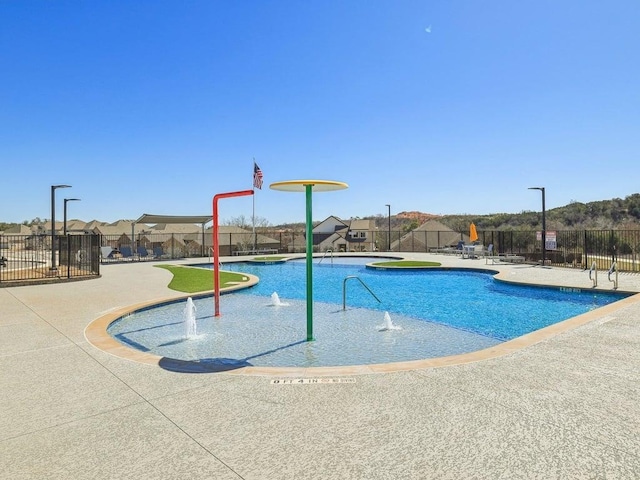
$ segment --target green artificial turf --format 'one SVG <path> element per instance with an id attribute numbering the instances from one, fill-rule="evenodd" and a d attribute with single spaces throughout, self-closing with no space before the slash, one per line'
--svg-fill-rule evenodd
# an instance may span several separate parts
<path id="1" fill-rule="evenodd" d="M 434 267 L 441 266 L 441 263 L 437 262 L 418 261 L 406 260 L 402 260 L 398 261 L 394 261 L 376 262 L 371 265 L 377 266 L 402 267 Z"/>
<path id="2" fill-rule="evenodd" d="M 171 289 L 182 292 L 188 293 L 192 293 L 204 291 L 209 291 L 214 289 L 213 280 L 213 271 L 208 269 L 170 265 L 157 265 L 158 268 L 163 268 L 170 271 L 174 276 L 168 286 Z M 220 287 L 222 288 L 240 283 L 248 282 L 248 277 L 244 274 L 222 271 L 220 273 Z"/>

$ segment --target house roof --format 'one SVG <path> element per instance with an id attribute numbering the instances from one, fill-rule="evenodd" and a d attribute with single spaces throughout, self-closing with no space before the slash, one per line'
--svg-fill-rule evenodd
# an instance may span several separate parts
<path id="1" fill-rule="evenodd" d="M 123 228 L 122 226 L 106 225 L 101 225 L 93 228 L 92 231 L 99 234 L 112 236 L 117 235 L 121 236 L 123 235 L 129 238 L 131 237 L 131 228 Z"/>
<path id="2" fill-rule="evenodd" d="M 166 215 L 144 214 L 134 222 L 136 223 L 161 224 L 205 224 L 211 221 L 213 217 L 211 215 L 191 216 L 176 216 Z"/>
<path id="3" fill-rule="evenodd" d="M 318 233 L 324 230 L 326 226 L 330 226 L 332 232 L 337 230 L 348 226 L 348 223 L 342 220 L 335 216 L 330 216 L 325 219 L 317 224 L 313 228 L 313 233 Z M 327 231 L 326 233 L 331 233 Z"/>
<path id="4" fill-rule="evenodd" d="M 242 242 L 248 242 L 252 243 L 254 238 L 252 232 L 236 226 L 220 226 L 218 233 L 220 244 L 224 245 L 235 244 Z M 274 244 L 278 244 L 279 240 L 257 233 L 255 239 L 256 243 L 260 245 Z M 207 228 L 204 238 L 205 246 L 211 246 L 213 239 L 213 228 Z M 202 242 L 202 235 L 187 237 L 197 242 Z"/>
<path id="5" fill-rule="evenodd" d="M 75 220 L 69 220 L 67 223 L 67 230 L 70 231 L 84 231 L 86 228 L 86 223 L 80 220 L 79 220 L 73 219 Z"/>
<path id="6" fill-rule="evenodd" d="M 447 226 L 440 222 L 434 219 L 429 219 L 413 231 L 432 231 L 449 232 L 453 232 L 453 230 Z"/>
<path id="7" fill-rule="evenodd" d="M 349 228 L 353 230 L 372 230 L 374 227 L 374 225 L 371 225 L 375 222 L 373 220 L 365 219 L 352 219 L 349 224 Z"/>
<path id="8" fill-rule="evenodd" d="M 165 223 L 161 224 L 157 224 L 151 227 L 149 233 L 185 233 L 183 234 L 191 233 L 195 233 L 202 232 L 202 225 L 188 224 L 168 224 Z"/>
<path id="9" fill-rule="evenodd" d="M 173 239 L 180 244 L 184 244 L 184 242 L 186 235 L 182 234 L 164 233 L 158 233 L 149 231 L 142 234 L 140 238 L 153 241 L 153 243 L 164 243 Z"/>
<path id="10" fill-rule="evenodd" d="M 6 234 L 28 235 L 32 233 L 32 232 L 31 228 L 25 225 L 20 224 L 20 225 L 13 226 L 8 228 L 3 232 L 0 232 Z"/>
<path id="11" fill-rule="evenodd" d="M 426 246 L 427 238 L 429 238 L 429 245 L 433 242 L 433 246 L 455 245 L 461 238 L 460 233 L 454 231 L 437 220 L 430 219 L 412 231 L 405 234 L 398 240 L 392 241 L 392 247 L 402 249 L 406 242 L 410 243 L 414 249 L 418 245 Z"/>

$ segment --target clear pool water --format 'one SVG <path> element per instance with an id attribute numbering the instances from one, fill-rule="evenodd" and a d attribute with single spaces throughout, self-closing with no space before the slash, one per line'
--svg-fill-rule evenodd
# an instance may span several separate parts
<path id="1" fill-rule="evenodd" d="M 314 342 L 306 342 L 306 270 L 304 260 L 276 264 L 234 263 L 223 268 L 257 275 L 261 280 L 254 288 L 221 296 L 221 317 L 213 317 L 213 301 L 211 297 L 196 300 L 198 334 L 194 337 L 185 337 L 183 310 L 186 302 L 170 304 L 134 313 L 112 324 L 108 332 L 120 341 L 136 348 L 174 359 L 235 365 L 282 366 L 326 366 L 383 363 L 430 358 L 479 350 L 580 314 L 622 298 L 618 295 L 588 291 L 566 292 L 551 288 L 516 286 L 494 280 L 491 273 L 456 270 L 376 270 L 365 268 L 364 263 L 373 259 L 342 259 L 314 264 Z M 382 302 L 377 301 L 356 279 L 346 281 L 346 310 L 342 310 L 344 278 L 354 275 L 364 282 Z M 388 312 L 396 329 L 385 330 L 384 312 Z M 272 295 L 275 291 L 283 305 L 274 305 Z"/>

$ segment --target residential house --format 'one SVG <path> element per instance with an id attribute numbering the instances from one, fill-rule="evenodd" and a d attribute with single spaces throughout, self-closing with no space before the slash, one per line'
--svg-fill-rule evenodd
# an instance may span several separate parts
<path id="1" fill-rule="evenodd" d="M 345 221 L 333 216 L 331 216 L 326 219 L 314 227 L 312 231 L 314 250 L 321 251 L 326 251 L 330 249 L 334 251 L 352 252 L 377 251 L 376 240 L 377 231 L 374 219 L 353 219 Z"/>
<path id="2" fill-rule="evenodd" d="M 0 248 L 8 249 L 11 248 L 22 249 L 31 244 L 31 239 L 32 231 L 31 227 L 21 224 L 12 226 L 0 233 Z"/>

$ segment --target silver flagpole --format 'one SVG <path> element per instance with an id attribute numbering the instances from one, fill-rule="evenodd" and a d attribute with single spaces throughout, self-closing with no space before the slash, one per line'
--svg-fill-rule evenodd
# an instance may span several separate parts
<path id="1" fill-rule="evenodd" d="M 252 213 L 252 227 L 253 243 L 253 247 L 254 253 L 257 249 L 257 243 L 255 231 L 255 195 L 256 194 L 252 195 L 252 202 L 253 206 Z M 253 173 L 252 182 L 252 189 L 256 190 L 255 189 L 255 167 L 256 165 L 255 160 L 255 156 L 253 159 L 254 166 L 253 164 L 252 169 Z"/>

